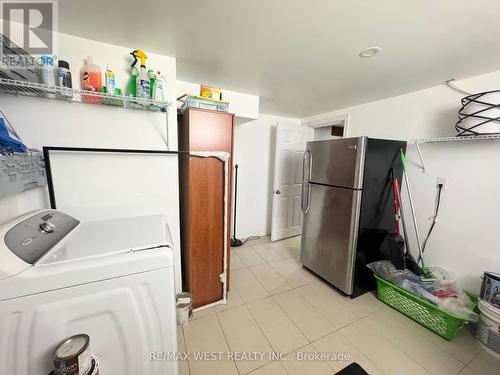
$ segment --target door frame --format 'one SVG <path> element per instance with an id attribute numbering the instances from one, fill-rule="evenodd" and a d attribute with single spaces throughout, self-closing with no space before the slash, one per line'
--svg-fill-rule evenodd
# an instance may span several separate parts
<path id="1" fill-rule="evenodd" d="M 343 138 L 348 138 L 349 136 L 350 113 L 346 113 L 344 114 L 323 117 L 318 119 L 304 120 L 302 122 L 303 125 L 312 128 L 318 128 L 330 126 L 340 126 L 344 127 Z"/>

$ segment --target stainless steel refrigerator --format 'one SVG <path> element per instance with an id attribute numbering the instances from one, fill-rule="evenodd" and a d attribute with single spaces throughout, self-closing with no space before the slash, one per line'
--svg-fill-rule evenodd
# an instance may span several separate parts
<path id="1" fill-rule="evenodd" d="M 379 250 L 379 246 L 385 234 L 394 231 L 394 214 L 392 188 L 392 169 L 397 179 L 401 181 L 402 168 L 399 155 L 400 149 L 406 150 L 406 142 L 358 137 L 308 142 L 303 161 L 302 210 L 304 215 L 301 248 L 301 261 L 303 265 L 343 292 L 354 297 L 374 288 L 374 279 L 366 264 L 383 258 Z"/>

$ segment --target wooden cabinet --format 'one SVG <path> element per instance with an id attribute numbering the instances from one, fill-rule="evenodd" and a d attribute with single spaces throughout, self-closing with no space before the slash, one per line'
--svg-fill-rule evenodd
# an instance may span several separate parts
<path id="1" fill-rule="evenodd" d="M 181 252 L 182 256 L 183 289 L 192 293 L 194 308 L 221 300 L 223 295 L 223 286 L 219 277 L 223 272 L 224 232 L 224 163 L 218 158 L 203 158 L 183 154 L 179 157 L 180 179 Z M 232 182 L 234 115 L 226 113 L 200 109 L 190 109 L 178 117 L 179 151 L 225 151 L 230 153 L 227 222 L 227 253 L 228 257 L 227 272 L 229 281 Z"/>

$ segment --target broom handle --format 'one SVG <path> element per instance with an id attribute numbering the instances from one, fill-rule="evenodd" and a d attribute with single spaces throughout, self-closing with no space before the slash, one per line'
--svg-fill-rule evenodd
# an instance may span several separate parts
<path id="1" fill-rule="evenodd" d="M 408 193 L 409 202 L 411 210 L 414 226 L 416 237 L 417 246 L 419 251 L 419 255 L 422 265 L 422 267 L 425 267 L 424 262 L 422 255 L 422 250 L 419 233 L 418 226 L 416 218 L 415 210 L 409 182 L 408 175 L 406 169 L 404 169 L 403 174 L 404 172 L 405 182 Z"/>
<path id="2" fill-rule="evenodd" d="M 411 255 L 411 250 L 409 245 L 409 241 L 405 220 L 405 215 L 403 210 L 403 206 L 401 196 L 401 192 L 399 188 L 399 184 L 396 178 L 395 181 L 395 187 L 398 200 L 401 219 L 403 231 L 403 233 L 405 240 L 405 254 L 408 253 Z"/>

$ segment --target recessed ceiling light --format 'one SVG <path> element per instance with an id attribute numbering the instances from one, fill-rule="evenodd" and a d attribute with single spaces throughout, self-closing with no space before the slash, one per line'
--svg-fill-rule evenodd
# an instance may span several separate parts
<path id="1" fill-rule="evenodd" d="M 359 53 L 360 58 L 361 57 L 366 58 L 375 56 L 381 52 L 383 50 L 379 47 L 369 47 L 364 49 Z"/>

